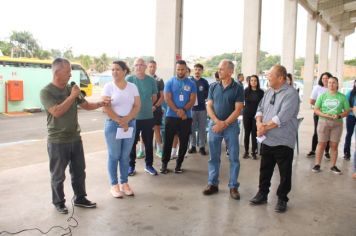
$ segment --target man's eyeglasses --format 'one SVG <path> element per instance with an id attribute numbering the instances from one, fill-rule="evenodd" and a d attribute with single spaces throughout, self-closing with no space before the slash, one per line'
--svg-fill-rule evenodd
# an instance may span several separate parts
<path id="1" fill-rule="evenodd" d="M 270 101 L 270 104 L 273 105 L 274 105 L 276 97 L 276 94 L 278 93 L 274 93 Z"/>

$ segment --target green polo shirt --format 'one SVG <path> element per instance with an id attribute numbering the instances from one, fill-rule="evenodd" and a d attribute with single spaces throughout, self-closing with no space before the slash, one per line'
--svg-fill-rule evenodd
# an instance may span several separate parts
<path id="1" fill-rule="evenodd" d="M 158 90 L 157 89 L 157 85 L 155 79 L 147 75 L 145 75 L 144 79 L 140 79 L 138 78 L 134 75 L 130 75 L 125 79 L 129 82 L 134 83 L 137 87 L 139 92 L 141 103 L 141 108 L 139 112 L 136 117 L 137 120 L 151 119 L 153 118 L 152 103 L 152 96 L 157 94 Z"/>

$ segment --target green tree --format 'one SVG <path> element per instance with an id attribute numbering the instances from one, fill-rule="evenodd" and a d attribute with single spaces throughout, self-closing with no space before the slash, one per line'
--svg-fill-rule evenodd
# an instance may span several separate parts
<path id="1" fill-rule="evenodd" d="M 345 59 L 345 64 L 353 66 L 356 66 L 356 58 L 352 58 L 354 59 L 346 60 Z"/>
<path id="2" fill-rule="evenodd" d="M 279 64 L 281 60 L 279 55 L 270 55 L 266 52 L 261 51 L 258 65 L 258 70 L 261 74 L 264 71 L 268 70 L 274 65 Z"/>
<path id="3" fill-rule="evenodd" d="M 52 49 L 50 50 L 51 52 L 52 58 L 55 58 L 62 57 L 62 52 L 60 50 L 56 49 Z"/>
<path id="4" fill-rule="evenodd" d="M 11 56 L 11 54 L 12 44 L 8 42 L 4 41 L 0 41 L 0 49 L 4 56 Z"/>
<path id="5" fill-rule="evenodd" d="M 69 60 L 73 60 L 74 58 L 72 49 L 71 47 L 66 49 L 65 50 L 63 53 L 63 57 Z"/>
<path id="6" fill-rule="evenodd" d="M 107 70 L 109 65 L 109 59 L 105 53 L 103 54 L 98 58 L 94 58 L 94 62 L 96 66 L 96 70 L 99 72 L 103 72 Z"/>
<path id="7" fill-rule="evenodd" d="M 92 60 L 91 56 L 87 55 L 80 55 L 79 57 L 75 58 L 75 59 L 79 61 L 82 66 L 86 69 L 89 69 L 90 65 L 93 64 L 93 60 Z"/>
<path id="8" fill-rule="evenodd" d="M 13 31 L 10 37 L 10 41 L 11 43 L 15 48 L 15 50 L 13 50 L 16 54 L 16 56 L 23 57 L 21 56 L 28 57 L 32 57 L 34 56 L 36 51 L 40 50 L 40 48 L 37 42 L 37 41 L 30 32 L 24 31 L 21 32 Z"/>

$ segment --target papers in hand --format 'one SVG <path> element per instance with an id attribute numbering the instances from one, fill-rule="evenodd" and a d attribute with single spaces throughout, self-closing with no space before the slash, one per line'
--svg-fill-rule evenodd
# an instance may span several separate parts
<path id="1" fill-rule="evenodd" d="M 129 127 L 127 131 L 125 132 L 123 128 L 117 128 L 116 139 L 123 139 L 132 138 L 133 134 L 133 127 Z"/>
<path id="2" fill-rule="evenodd" d="M 260 143 L 262 143 L 266 138 L 266 136 L 265 135 L 261 135 L 263 136 L 256 137 L 257 141 Z"/>

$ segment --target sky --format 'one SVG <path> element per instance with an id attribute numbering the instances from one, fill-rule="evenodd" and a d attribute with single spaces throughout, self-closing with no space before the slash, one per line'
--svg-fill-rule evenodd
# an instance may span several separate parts
<path id="1" fill-rule="evenodd" d="M 110 56 L 121 57 L 150 55 L 154 56 L 155 44 L 155 34 L 156 0 L 75 0 L 50 1 L 46 0 L 13 0 L 1 2 L 0 27 L 0 40 L 7 40 L 12 31 L 30 31 L 44 49 L 58 49 L 63 50 L 71 48 L 75 55 L 86 54 L 98 56 L 104 53 Z M 242 52 L 243 16 L 244 0 L 185 0 L 183 14 L 183 40 L 182 53 L 183 57 L 200 56 L 206 57 L 228 52 Z M 261 35 L 261 50 L 266 51 L 274 55 L 282 53 L 283 13 L 283 0 L 262 0 Z M 305 55 L 307 13 L 302 6 L 298 6 L 297 38 L 296 45 L 296 57 L 304 57 Z M 356 58 L 356 33 L 346 37 L 345 46 L 345 59 Z M 319 53 L 320 29 L 320 24 L 318 27 L 316 53 Z"/>

